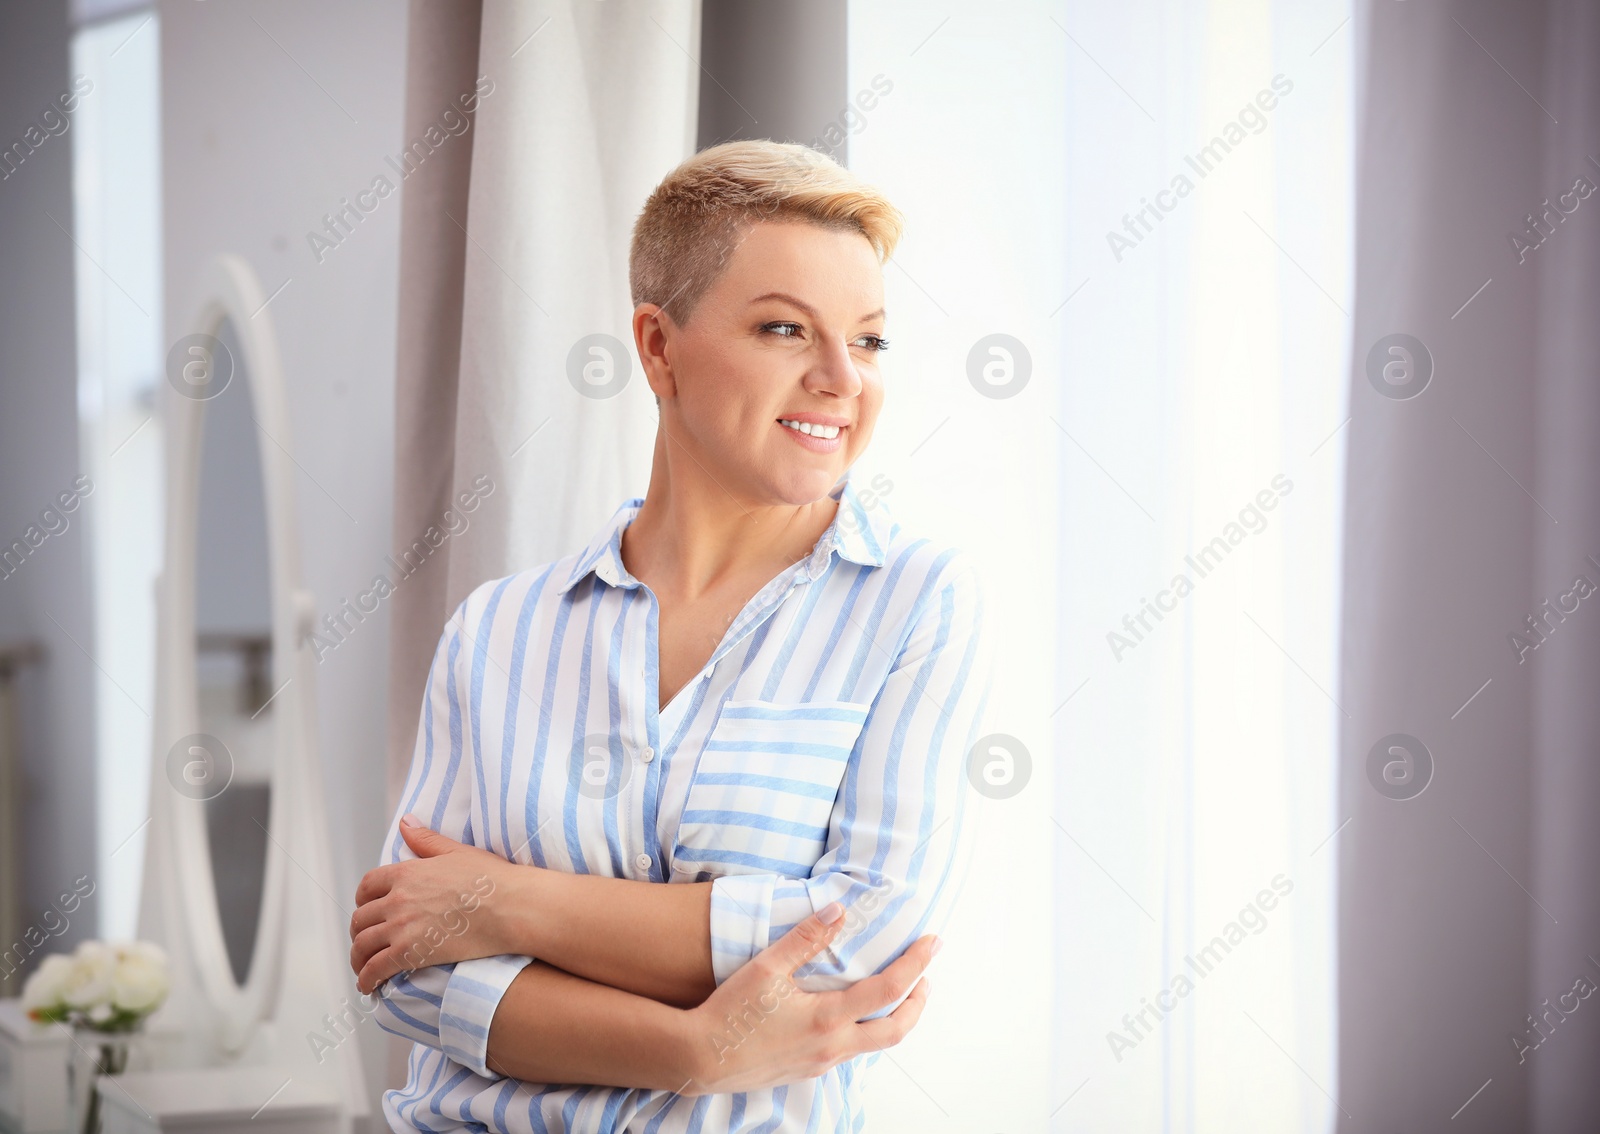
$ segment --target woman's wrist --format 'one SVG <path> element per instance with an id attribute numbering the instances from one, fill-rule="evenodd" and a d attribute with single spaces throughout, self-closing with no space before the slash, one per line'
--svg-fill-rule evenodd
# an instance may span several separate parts
<path id="1" fill-rule="evenodd" d="M 689 1098 L 714 1092 L 715 1063 L 710 1036 L 709 1016 L 703 1004 L 693 1008 L 668 1008 L 673 1016 L 664 1018 L 668 1046 L 677 1072 L 686 1084 L 677 1091 Z"/>
<path id="2" fill-rule="evenodd" d="M 543 950 L 537 935 L 540 905 L 538 893 L 544 870 L 535 866 L 509 862 L 495 872 L 493 892 L 483 906 L 488 914 L 486 939 L 498 953 L 524 955 L 539 958 Z"/>

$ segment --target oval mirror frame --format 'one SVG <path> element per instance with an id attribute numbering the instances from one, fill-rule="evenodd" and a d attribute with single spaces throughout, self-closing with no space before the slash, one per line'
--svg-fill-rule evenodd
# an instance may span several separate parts
<path id="1" fill-rule="evenodd" d="M 278 1000 L 286 938 L 285 842 L 294 798 L 296 753 L 303 748 L 302 644 L 304 615 L 299 591 L 292 459 L 280 442 L 290 434 L 280 357 L 265 294 L 252 268 L 238 256 L 222 255 L 208 267 L 197 312 L 186 325 L 188 335 L 216 339 L 225 320 L 231 324 L 242 357 L 233 364 L 228 381 L 247 380 L 252 417 L 263 441 L 258 445 L 267 524 L 272 636 L 274 665 L 271 789 L 262 896 L 249 971 L 242 986 L 234 978 L 217 905 L 206 820 L 206 800 L 183 794 L 175 786 L 169 815 L 187 949 L 214 1024 L 216 1042 L 225 1053 L 242 1052 Z M 199 733 L 195 631 L 200 476 L 206 400 L 180 389 L 169 363 L 166 424 L 169 433 L 165 553 L 160 614 L 166 641 L 169 743 Z M 168 759 L 168 752 L 157 749 L 156 760 Z"/>

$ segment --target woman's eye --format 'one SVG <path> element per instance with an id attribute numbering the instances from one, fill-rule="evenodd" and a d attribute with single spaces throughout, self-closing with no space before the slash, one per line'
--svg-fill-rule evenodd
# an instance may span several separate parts
<path id="1" fill-rule="evenodd" d="M 772 334 L 787 338 L 799 338 L 804 330 L 799 323 L 786 321 L 763 324 L 760 329 L 762 333 Z M 871 351 L 878 352 L 885 350 L 889 347 L 889 341 L 876 334 L 868 334 L 857 339 L 855 344 Z"/>

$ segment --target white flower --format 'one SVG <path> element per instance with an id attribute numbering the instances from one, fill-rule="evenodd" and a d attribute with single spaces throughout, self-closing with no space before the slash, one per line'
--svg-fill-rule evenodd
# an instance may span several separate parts
<path id="1" fill-rule="evenodd" d="M 101 1027 L 119 1019 L 119 1027 L 128 1025 L 127 1017 L 144 1017 L 159 1008 L 169 994 L 170 986 L 166 953 L 160 946 L 148 942 L 128 941 L 105 943 L 90 940 L 81 943 L 72 955 L 52 955 L 43 959 L 38 970 L 30 976 L 23 990 L 23 1011 L 60 1018 L 65 1013 L 71 1020 Z"/>
<path id="2" fill-rule="evenodd" d="M 110 1002 L 111 980 L 115 965 L 115 953 L 101 942 L 85 940 L 74 952 L 62 991 L 62 1000 L 69 1008 L 86 1011 L 99 1004 Z"/>
<path id="3" fill-rule="evenodd" d="M 165 971 L 167 964 L 167 956 L 165 950 L 160 946 L 152 942 L 136 941 L 128 944 L 129 955 L 146 963 L 160 968 Z"/>
<path id="4" fill-rule="evenodd" d="M 72 964 L 71 960 L 63 955 L 56 954 L 43 957 L 39 968 L 29 976 L 23 988 L 21 1006 L 26 1013 L 59 1009 L 62 1005 L 62 996 Z"/>
<path id="5" fill-rule="evenodd" d="M 164 955 L 157 960 L 147 953 L 131 952 L 116 966 L 111 984 L 111 1003 L 121 1011 L 143 1015 L 153 1012 L 167 997 L 169 985 Z"/>
<path id="6" fill-rule="evenodd" d="M 107 972 L 116 962 L 116 951 L 106 943 L 96 940 L 84 940 L 78 945 L 71 956 L 75 964 L 80 964 L 96 972 Z"/>

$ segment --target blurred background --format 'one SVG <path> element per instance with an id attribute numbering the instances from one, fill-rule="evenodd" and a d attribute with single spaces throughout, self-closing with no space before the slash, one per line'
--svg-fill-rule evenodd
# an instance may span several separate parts
<path id="1" fill-rule="evenodd" d="M 378 855 L 411 750 L 425 670 L 444 617 L 477 582 L 568 554 L 647 480 L 655 408 L 632 353 L 626 267 L 631 223 L 655 182 L 697 148 L 749 136 L 812 144 L 884 190 L 908 221 L 886 275 L 889 337 L 884 418 L 855 475 L 902 524 L 968 547 L 987 574 L 1003 651 L 990 719 L 1006 757 L 978 782 L 979 846 L 924 1022 L 867 1079 L 868 1129 L 886 1131 L 1592 1131 L 1600 1128 L 1600 823 L 1600 320 L 1600 8 L 1575 0 L 1213 0 L 912 3 L 908 0 L 15 0 L 0 9 L 0 996 L 15 996 L 39 958 L 87 938 L 173 935 L 150 863 L 163 862 L 166 795 L 183 796 L 157 644 L 176 625 L 193 651 L 193 730 L 227 742 L 228 780 L 204 799 L 208 872 L 232 978 L 244 984 L 269 909 L 339 963 L 354 885 Z M 235 256 L 253 282 L 213 333 L 228 371 L 198 393 L 189 354 L 217 256 Z M 355 1128 L 381 1129 L 377 1095 L 405 1077 L 399 1043 L 366 1020 L 353 1027 Z M 315 771 L 312 846 L 274 839 L 275 754 L 292 746 Z M 192 616 L 157 608 L 175 505 L 192 535 Z M 305 996 L 330 1013 L 355 992 L 347 971 Z M 270 904 L 274 868 L 304 903 Z M 61 895 L 93 890 L 67 917 Z"/>

